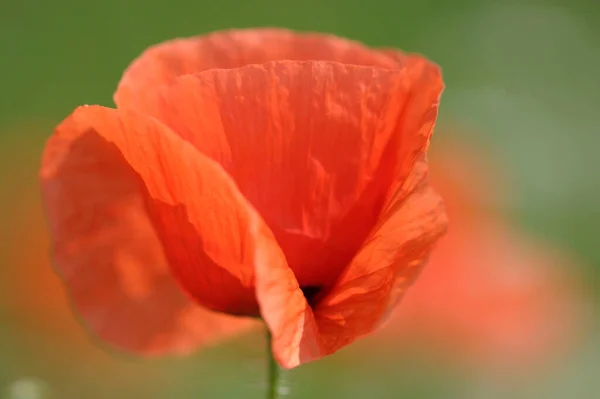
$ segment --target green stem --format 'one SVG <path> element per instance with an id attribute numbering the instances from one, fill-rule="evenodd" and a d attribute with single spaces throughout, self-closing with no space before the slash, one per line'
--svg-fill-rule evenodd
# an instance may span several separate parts
<path id="1" fill-rule="evenodd" d="M 268 369 L 268 388 L 267 399 L 278 399 L 279 397 L 280 373 L 280 369 L 273 355 L 271 343 L 271 335 L 269 330 L 267 328 L 267 337 Z"/>

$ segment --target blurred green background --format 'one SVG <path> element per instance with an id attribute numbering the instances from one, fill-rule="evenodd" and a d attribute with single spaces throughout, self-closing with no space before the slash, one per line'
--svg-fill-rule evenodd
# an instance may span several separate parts
<path id="1" fill-rule="evenodd" d="M 24 143 L 19 151 L 1 151 L 0 168 L 1 206 L 0 288 L 10 285 L 11 266 L 5 255 L 16 246 L 28 251 L 27 232 L 18 243 L 12 230 L 5 228 L 24 191 L 35 187 L 37 162 L 45 140 L 56 124 L 80 104 L 114 105 L 111 96 L 125 67 L 149 45 L 171 38 L 233 27 L 274 26 L 329 32 L 377 46 L 391 46 L 424 54 L 442 66 L 447 87 L 442 102 L 438 134 L 484 144 L 510 179 L 514 192 L 507 209 L 511 222 L 555 247 L 578 255 L 582 272 L 595 298 L 589 305 L 593 309 L 599 300 L 600 252 L 600 187 L 598 114 L 600 105 L 600 4 L 594 0 L 516 1 L 459 0 L 451 1 L 418 0 L 322 1 L 225 0 L 218 2 L 182 0 L 121 0 L 81 1 L 3 0 L 0 10 L 0 149 L 8 149 L 16 141 Z M 144 361 L 105 354 L 105 362 L 92 362 L 73 354 L 74 349 L 90 344 L 84 339 L 58 344 L 47 334 L 16 322 L 8 306 L 0 306 L 0 394 L 10 398 L 258 398 L 264 397 L 264 342 L 259 332 L 201 352 L 189 358 Z M 364 355 L 368 340 L 323 361 L 305 366 L 285 375 L 293 398 L 591 398 L 600 395 L 597 373 L 600 368 L 600 335 L 596 334 L 565 361 L 541 375 L 514 383 L 493 375 L 466 376 L 447 365 L 431 364 L 410 354 L 385 360 Z M 2 305 L 11 302 L 6 290 L 0 289 Z M 25 297 L 44 295 L 32 289 Z"/>

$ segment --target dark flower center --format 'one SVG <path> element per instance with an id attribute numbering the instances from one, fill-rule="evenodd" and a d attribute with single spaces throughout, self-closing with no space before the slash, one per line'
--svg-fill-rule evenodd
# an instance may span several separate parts
<path id="1" fill-rule="evenodd" d="M 300 288 L 306 299 L 309 305 L 312 306 L 316 304 L 315 298 L 316 300 L 319 293 L 320 293 L 323 287 L 324 286 L 312 285 L 308 285 L 306 286 L 301 286 Z"/>

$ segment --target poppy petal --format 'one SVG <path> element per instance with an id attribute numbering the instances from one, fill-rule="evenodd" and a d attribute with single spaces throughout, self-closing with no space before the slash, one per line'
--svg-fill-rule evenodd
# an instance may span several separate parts
<path id="1" fill-rule="evenodd" d="M 272 353 L 279 365 L 287 369 L 318 359 L 323 356 L 320 344 L 320 338 L 312 309 L 305 298 L 291 269 L 282 262 L 277 263 L 267 262 L 258 259 L 256 263 L 256 294 L 259 302 L 262 318 L 270 329 Z"/>
<path id="2" fill-rule="evenodd" d="M 328 354 L 352 342 L 356 338 L 371 332 L 379 326 L 417 275 L 436 241 L 445 231 L 447 223 L 441 199 L 426 182 L 427 166 L 425 161 L 420 161 L 402 187 L 401 191 L 384 211 L 379 226 L 375 228 L 363 247 L 344 272 L 336 285 L 314 310 L 315 316 L 321 335 L 323 350 Z"/>
<path id="3" fill-rule="evenodd" d="M 349 64 L 393 68 L 398 67 L 395 60 L 360 43 L 331 35 L 315 33 L 297 33 L 285 29 L 264 28 L 254 29 L 228 30 L 190 38 L 171 40 L 149 48 L 126 69 L 114 97 L 117 107 L 133 107 L 144 102 L 149 90 L 157 89 L 161 86 L 170 84 L 181 75 L 197 73 L 209 69 L 227 69 L 279 60 L 326 60 Z"/>
<path id="4" fill-rule="evenodd" d="M 46 335 L 54 333 L 61 342 L 72 342 L 81 338 L 81 331 L 73 322 L 73 316 L 69 305 L 74 304 L 87 319 L 94 320 L 93 327 L 98 336 L 120 348 L 150 356 L 170 353 L 177 354 L 187 353 L 195 348 L 243 331 L 254 324 L 248 319 L 237 318 L 210 311 L 199 306 L 185 296 L 167 268 L 161 253 L 142 270 L 136 270 L 141 266 L 138 262 L 100 263 L 92 270 L 70 270 L 68 266 L 58 268 L 62 274 L 72 276 L 65 284 L 70 293 L 70 301 L 66 301 L 65 293 L 48 260 L 48 241 L 47 232 L 43 230 L 42 215 L 37 202 L 27 201 L 18 205 L 27 214 L 19 213 L 19 223 L 12 231 L 16 240 L 20 239 L 22 245 L 11 248 L 11 264 L 15 266 L 10 286 L 5 287 L 9 297 L 15 300 L 12 305 L 15 310 L 14 318 L 29 324 L 38 332 L 42 331 Z M 135 235 L 142 238 L 137 241 L 131 240 L 128 245 L 142 256 L 143 251 L 153 253 L 160 244 L 149 248 L 134 248 L 152 239 L 143 237 L 145 230 L 143 225 L 130 223 L 128 227 L 137 229 Z M 93 300 L 103 295 L 110 296 L 114 300 L 103 309 Z M 148 295 L 139 295 L 138 281 L 148 286 Z M 129 278 L 138 273 L 143 274 L 138 280 Z M 32 272 L 36 281 L 31 281 Z M 31 295 L 32 288 L 37 295 Z M 113 328 L 121 325 L 127 328 Z"/>
<path id="5" fill-rule="evenodd" d="M 377 227 L 372 232 L 365 245 L 345 270 L 335 286 L 315 310 L 315 316 L 323 334 L 325 350 L 330 353 L 351 342 L 357 337 L 371 332 L 383 322 L 411 284 L 426 261 L 434 245 L 446 230 L 447 219 L 441 198 L 428 183 L 428 166 L 425 153 L 428 147 L 437 116 L 440 97 L 443 89 L 443 84 L 439 68 L 423 59 L 414 57 L 404 62 L 413 65 L 411 79 L 415 84 L 402 118 L 391 141 L 390 148 L 395 148 L 394 179 Z M 327 335 L 334 339 L 327 344 Z"/>
<path id="6" fill-rule="evenodd" d="M 394 152 L 391 166 L 382 161 L 393 135 L 404 151 L 421 151 L 428 139 L 426 134 L 411 136 L 412 122 L 403 120 L 413 112 L 411 92 L 425 89 L 421 86 L 432 85 L 431 91 L 438 90 L 436 79 L 430 84 L 414 78 L 421 75 L 427 60 L 417 59 L 401 69 L 381 69 L 321 61 L 282 61 L 227 70 L 211 70 L 181 77 L 154 99 L 154 103 L 142 110 L 161 121 L 205 154 L 220 163 L 236 182 L 240 190 L 266 221 L 286 255 L 288 263 L 302 287 L 330 287 L 355 254 L 375 223 L 394 175 L 395 162 L 405 154 Z"/>
<path id="7" fill-rule="evenodd" d="M 390 141 L 386 158 L 383 163 L 394 169 L 394 178 L 378 223 L 371 233 L 364 246 L 346 269 L 334 287 L 314 311 L 322 336 L 323 350 L 327 353 L 332 353 L 355 339 L 372 331 L 383 323 L 417 276 L 437 241 L 446 232 L 447 220 L 442 199 L 430 185 L 428 179 L 428 165 L 426 154 L 437 116 L 440 97 L 443 90 L 443 83 L 439 67 L 418 56 L 401 60 L 409 66 L 410 78 L 414 85 L 394 135 Z M 360 292 L 354 296 L 352 287 Z M 345 314 L 353 315 L 346 320 Z"/>
<path id="8" fill-rule="evenodd" d="M 220 167 L 157 122 L 141 115 L 94 106 L 79 108 L 59 126 L 47 144 L 40 173 L 45 203 L 53 238 L 53 249 L 56 266 L 66 283 L 76 307 L 93 330 L 103 339 L 119 347 L 148 353 L 183 352 L 213 337 L 233 332 L 247 325 L 248 320 L 217 314 L 192 304 L 170 275 L 175 275 L 184 289 L 200 302 L 216 308 L 232 305 L 222 298 L 238 300 L 237 306 L 255 308 L 253 288 L 253 265 L 256 249 L 260 247 L 262 260 L 276 262 L 284 257 L 266 229 L 263 236 L 253 235 L 251 227 L 261 222 Z"/>

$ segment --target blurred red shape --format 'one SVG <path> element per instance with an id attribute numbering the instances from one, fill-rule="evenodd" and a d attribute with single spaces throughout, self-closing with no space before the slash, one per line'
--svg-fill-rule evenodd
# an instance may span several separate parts
<path id="1" fill-rule="evenodd" d="M 444 197 L 451 226 L 447 234 L 440 242 L 412 290 L 406 294 L 401 305 L 391 316 L 386 326 L 378 336 L 404 344 L 419 344 L 426 348 L 428 353 L 444 356 L 450 361 L 478 367 L 483 365 L 521 371 L 533 365 L 542 365 L 574 346 L 580 337 L 585 320 L 582 304 L 583 292 L 577 263 L 564 254 L 527 236 L 509 223 L 502 215 L 501 206 L 507 199 L 509 184 L 505 176 L 493 167 L 486 152 L 457 142 L 449 143 L 440 142 L 430 160 L 432 167 L 432 184 Z"/>

